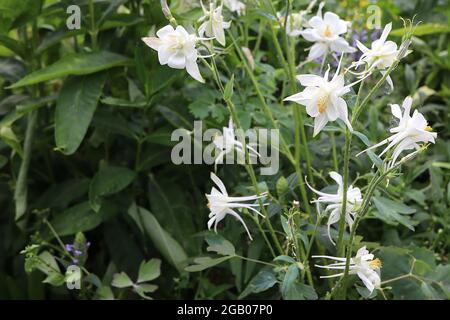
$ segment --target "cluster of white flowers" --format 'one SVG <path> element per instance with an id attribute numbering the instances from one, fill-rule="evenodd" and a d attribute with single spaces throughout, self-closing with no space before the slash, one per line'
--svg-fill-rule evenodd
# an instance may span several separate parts
<path id="1" fill-rule="evenodd" d="M 322 13 L 322 3 L 316 15 L 308 20 L 304 19 L 316 2 L 313 1 L 311 6 L 306 10 L 286 16 L 278 14 L 281 24 L 286 27 L 286 33 L 292 37 L 302 36 L 306 41 L 314 43 L 309 49 L 308 60 L 322 58 L 324 62 L 328 54 L 339 54 L 341 58 L 333 76 L 330 78 L 330 66 L 323 75 L 303 74 L 297 76 L 298 81 L 305 87 L 302 91 L 285 98 L 284 101 L 291 101 L 306 107 L 306 113 L 315 120 L 313 136 L 317 136 L 328 123 L 339 119 L 347 126 L 348 130 L 353 131 L 347 104 L 343 96 L 351 91 L 351 87 L 372 75 L 375 70 L 379 70 L 393 89 L 392 79 L 385 72 L 401 58 L 401 51 L 395 42 L 386 40 L 392 28 L 391 22 L 385 26 L 380 38 L 371 43 L 370 48 L 357 40 L 356 46 L 361 52 L 361 57 L 343 72 L 341 66 L 345 53 L 351 53 L 358 50 L 350 45 L 345 38 L 351 24 L 332 12 Z M 157 31 L 155 37 L 147 37 L 142 39 L 148 46 L 157 51 L 160 64 L 179 69 L 184 69 L 196 80 L 204 82 L 196 60 L 200 57 L 197 47 L 199 41 L 216 39 L 223 47 L 226 43 L 225 30 L 230 27 L 231 21 L 224 21 L 223 6 L 240 15 L 246 10 L 246 4 L 237 0 L 225 0 L 218 5 L 212 0 L 207 9 L 200 0 L 203 13 L 197 33 L 190 33 L 182 26 L 173 27 L 168 25 Z M 386 144 L 388 145 L 379 155 L 380 157 L 392 151 L 387 167 L 393 167 L 404 150 L 420 149 L 420 143 L 434 143 L 437 135 L 431 128 L 422 114 L 416 109 L 411 117 L 412 97 L 406 97 L 401 107 L 396 104 L 391 106 L 392 115 L 399 120 L 398 126 L 390 129 L 391 136 L 363 151 L 359 154 Z M 217 224 L 228 215 L 234 216 L 244 227 L 250 239 L 252 239 L 249 229 L 243 219 L 236 210 L 245 209 L 264 217 L 256 208 L 267 204 L 262 202 L 261 198 L 266 197 L 267 193 L 238 197 L 229 196 L 224 183 L 212 172 L 211 179 L 217 187 L 212 187 L 210 194 L 206 194 L 210 211 L 207 227 L 217 231 Z M 344 185 L 342 176 L 335 171 L 328 173 L 337 184 L 337 192 L 333 194 L 320 191 L 306 183 L 311 190 L 319 196 L 313 203 L 326 205 L 324 212 L 329 214 L 327 225 L 329 239 L 334 244 L 330 231 L 331 226 L 339 221 L 344 214 L 346 223 L 351 229 L 363 200 L 361 190 L 356 187 Z M 358 275 L 370 292 L 381 285 L 380 276 L 381 261 L 363 247 L 357 251 L 356 256 L 347 261 L 345 257 L 313 256 L 313 258 L 327 258 L 337 261 L 326 266 L 316 265 L 321 268 L 344 270 L 349 262 L 349 273 Z M 213 141 L 219 151 L 214 164 L 220 164 L 228 153 L 235 151 L 255 157 L 259 156 L 258 152 L 249 145 L 245 146 L 236 139 L 233 122 L 230 117 L 229 125 L 223 129 L 223 135 L 216 136 Z M 344 75 L 347 71 L 357 77 L 356 81 L 346 85 Z M 346 192 L 345 213 L 343 213 L 344 194 Z M 362 66 L 366 69 L 360 72 L 355 70 Z M 328 277 L 343 276 L 343 272 Z"/>
<path id="2" fill-rule="evenodd" d="M 230 22 L 225 22 L 222 14 L 223 6 L 223 1 L 218 7 L 212 0 L 208 9 L 204 6 L 202 0 L 200 2 L 204 15 L 198 20 L 202 23 L 198 29 L 198 36 L 194 33 L 190 33 L 182 26 L 178 26 L 174 29 L 172 25 L 167 25 L 156 32 L 156 37 L 151 36 L 142 38 L 145 44 L 157 51 L 160 64 L 168 66 L 175 69 L 184 69 L 196 80 L 203 83 L 204 80 L 200 73 L 197 61 L 200 56 L 196 46 L 199 41 L 216 39 L 221 45 L 225 46 L 225 29 L 230 28 Z M 234 0 L 229 0 L 224 3 L 233 12 L 237 12 L 242 13 L 246 6 L 242 2 Z"/>

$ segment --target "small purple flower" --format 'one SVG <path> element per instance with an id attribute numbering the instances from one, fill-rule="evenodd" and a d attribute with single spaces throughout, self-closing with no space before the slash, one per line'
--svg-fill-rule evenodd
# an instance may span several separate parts
<path id="1" fill-rule="evenodd" d="M 91 242 L 89 241 L 87 242 L 86 243 L 86 248 L 89 248 L 91 246 Z"/>
<path id="2" fill-rule="evenodd" d="M 372 31 L 371 36 L 371 40 L 374 41 L 380 38 L 381 35 L 383 30 L 381 29 L 376 29 Z"/>
<path id="3" fill-rule="evenodd" d="M 322 64 L 323 60 L 323 59 L 326 57 L 322 56 L 320 57 L 319 57 L 313 60 L 315 62 L 318 64 Z"/>
<path id="4" fill-rule="evenodd" d="M 73 254 L 74 252 L 74 256 L 80 256 L 84 253 L 82 251 L 78 250 L 74 250 Z"/>
<path id="5" fill-rule="evenodd" d="M 75 264 L 78 264 L 79 262 L 79 260 L 78 259 L 74 259 L 71 261 Z"/>
<path id="6" fill-rule="evenodd" d="M 66 251 L 70 252 L 74 249 L 74 245 L 72 244 L 66 244 L 65 247 Z"/>

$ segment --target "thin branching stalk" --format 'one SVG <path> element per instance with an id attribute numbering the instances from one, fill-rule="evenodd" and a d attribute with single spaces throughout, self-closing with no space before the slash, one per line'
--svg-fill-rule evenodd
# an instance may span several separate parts
<path id="1" fill-rule="evenodd" d="M 265 222 L 266 222 L 273 241 L 280 255 L 283 251 L 280 241 L 276 235 L 266 210 L 261 199 L 258 199 L 259 204 L 262 212 L 265 217 Z M 257 182 L 256 175 L 252 166 L 250 163 L 250 157 L 247 148 L 245 138 L 242 142 L 245 155 L 245 159 L 246 163 L 245 166 L 250 176 L 255 191 L 259 196 L 260 192 L 259 187 Z M 229 99 L 224 99 L 229 109 L 232 118 L 237 128 L 241 128 L 240 121 L 237 115 L 236 109 L 233 102 Z M 216 64 L 214 56 L 212 56 L 212 70 L 216 81 L 222 94 L 224 94 L 224 88 L 222 83 L 220 79 L 220 75 Z"/>
<path id="2" fill-rule="evenodd" d="M 286 156 L 294 167 L 296 172 L 298 182 L 300 189 L 301 195 L 305 208 L 305 209 L 308 214 L 311 212 L 310 209 L 309 202 L 306 190 L 302 178 L 303 176 L 301 168 L 297 163 L 295 158 L 292 154 L 287 144 L 282 135 L 278 125 L 269 107 L 266 102 L 264 97 L 259 87 L 259 85 L 251 69 L 242 53 L 241 49 L 237 43 L 231 32 L 229 32 L 230 38 L 231 38 L 237 53 L 239 56 L 247 72 L 256 91 L 258 97 L 261 102 L 263 111 L 269 119 L 271 123 L 274 128 L 280 131 L 280 138 L 281 150 Z"/>

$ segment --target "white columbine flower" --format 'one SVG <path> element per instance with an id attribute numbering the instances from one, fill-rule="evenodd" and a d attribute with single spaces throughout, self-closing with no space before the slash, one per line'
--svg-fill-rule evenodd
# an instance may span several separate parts
<path id="1" fill-rule="evenodd" d="M 151 48 L 158 51 L 158 57 L 161 65 L 167 65 L 172 68 L 179 69 L 184 69 L 196 80 L 203 83 L 204 81 L 199 71 L 197 61 L 198 53 L 196 47 L 196 43 L 199 39 L 196 35 L 188 33 L 183 26 L 177 26 L 175 30 L 171 25 L 167 25 L 156 32 L 156 37 L 145 37 L 141 39 Z"/>
<path id="2" fill-rule="evenodd" d="M 206 194 L 208 201 L 208 208 L 210 209 L 209 220 L 207 224 L 209 230 L 214 224 L 214 229 L 217 233 L 217 224 L 224 219 L 227 214 L 230 214 L 240 221 L 245 228 L 250 239 L 253 240 L 249 231 L 245 223 L 239 214 L 233 209 L 236 208 L 246 208 L 264 217 L 259 211 L 254 208 L 259 206 L 259 204 L 252 204 L 244 203 L 242 202 L 253 201 L 266 196 L 267 193 L 264 193 L 259 196 L 256 195 L 240 197 L 230 197 L 223 183 L 212 171 L 210 177 L 219 189 L 219 191 L 213 186 L 210 194 Z"/>
<path id="3" fill-rule="evenodd" d="M 217 8 L 212 0 L 210 4 L 210 10 L 206 9 L 201 0 L 201 4 L 204 14 L 204 16 L 199 19 L 200 22 L 204 21 L 199 28 L 198 32 L 202 38 L 204 34 L 208 37 L 215 37 L 218 42 L 224 47 L 226 42 L 225 38 L 225 34 L 224 30 L 230 27 L 231 22 L 224 22 L 222 14 L 223 4 L 222 2 Z"/>
<path id="4" fill-rule="evenodd" d="M 236 0 L 223 0 L 223 4 L 232 12 L 237 12 L 238 15 L 242 15 L 244 12 L 246 7 L 244 3 L 240 1 Z"/>
<path id="5" fill-rule="evenodd" d="M 331 242 L 334 244 L 330 232 L 330 228 L 332 224 L 339 222 L 342 210 L 343 196 L 344 189 L 342 176 L 335 172 L 330 172 L 331 177 L 338 185 L 338 189 L 336 194 L 330 194 L 319 191 L 311 187 L 306 180 L 308 187 L 317 194 L 320 196 L 317 200 L 311 201 L 314 203 L 323 203 L 328 204 L 325 210 L 325 213 L 330 212 L 329 218 L 327 224 L 328 232 L 328 236 Z M 356 215 L 356 211 L 362 202 L 362 197 L 360 189 L 351 185 L 347 190 L 347 199 L 345 220 L 351 230 L 354 220 L 354 216 Z"/>
<path id="6" fill-rule="evenodd" d="M 300 33 L 307 41 L 316 43 L 310 48 L 308 59 L 311 60 L 324 56 L 329 51 L 338 52 L 336 53 L 352 52 L 356 51 L 341 35 L 347 32 L 348 22 L 341 19 L 334 13 L 330 12 L 326 12 L 322 18 L 321 10 L 319 10 L 318 14 L 309 20 L 308 25 L 312 28 L 305 29 Z"/>
<path id="7" fill-rule="evenodd" d="M 392 65 L 396 59 L 398 55 L 399 51 L 395 42 L 391 41 L 386 41 L 389 34 L 392 28 L 392 23 L 388 23 L 385 27 L 379 39 L 375 40 L 371 45 L 370 49 L 365 46 L 359 41 L 357 41 L 357 46 L 363 53 L 360 59 L 355 65 L 360 65 L 366 63 L 369 69 L 363 73 L 370 73 L 376 68 L 380 70 L 383 75 L 384 71 Z M 389 75 L 386 80 L 387 80 L 393 90 L 393 84 L 392 80 Z"/>
<path id="8" fill-rule="evenodd" d="M 350 259 L 349 270 L 349 274 L 356 274 L 361 279 L 368 290 L 372 293 L 374 289 L 379 288 L 381 284 L 380 272 L 381 262 L 378 258 L 374 259 L 374 255 L 369 253 L 365 246 L 358 249 L 356 256 Z M 325 258 L 335 260 L 336 262 L 325 266 L 319 265 L 315 265 L 316 267 L 335 270 L 345 270 L 346 258 L 340 257 L 326 256 L 318 255 L 311 258 Z M 322 276 L 319 278 L 329 278 L 342 276 L 344 272 L 328 276 Z"/>
<path id="9" fill-rule="evenodd" d="M 216 148 L 220 150 L 218 154 L 215 159 L 215 166 L 220 163 L 223 163 L 223 159 L 226 155 L 234 150 L 239 154 L 243 155 L 244 153 L 243 144 L 239 141 L 237 139 L 235 134 L 233 122 L 230 116 L 228 127 L 223 127 L 223 135 L 219 135 L 214 138 L 213 142 Z M 260 154 L 252 147 L 248 144 L 246 144 L 247 149 L 250 157 L 256 157 Z"/>
<path id="10" fill-rule="evenodd" d="M 334 121 L 339 118 L 352 130 L 352 127 L 348 118 L 348 111 L 346 102 L 341 96 L 349 92 L 351 86 L 345 86 L 343 75 L 339 75 L 340 63 L 338 69 L 332 79 L 328 82 L 329 68 L 325 73 L 324 77 L 311 74 L 301 75 L 296 77 L 305 88 L 302 92 L 295 94 L 284 99 L 286 101 L 292 101 L 305 106 L 308 115 L 314 118 L 314 137 L 320 132 L 329 121 Z"/>
<path id="11" fill-rule="evenodd" d="M 429 142 L 434 143 L 437 136 L 437 132 L 432 132 L 432 128 L 429 126 L 427 121 L 421 113 L 416 109 L 411 117 L 410 112 L 413 100 L 409 95 L 402 103 L 403 112 L 398 104 L 391 105 L 392 114 L 399 120 L 398 126 L 389 130 L 393 135 L 377 144 L 361 152 L 357 156 L 367 151 L 378 147 L 387 143 L 389 143 L 387 147 L 381 152 L 380 157 L 393 148 L 392 159 L 388 167 L 393 166 L 398 158 L 402 151 L 414 149 L 418 150 L 420 147 L 418 143 L 425 143 Z"/>

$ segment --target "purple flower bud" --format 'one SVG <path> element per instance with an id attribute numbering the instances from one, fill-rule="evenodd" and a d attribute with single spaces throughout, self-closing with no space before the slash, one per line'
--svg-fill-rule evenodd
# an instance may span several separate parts
<path id="1" fill-rule="evenodd" d="M 81 256 L 82 255 L 82 251 L 78 250 L 74 250 L 74 255 L 77 256 Z"/>
<path id="2" fill-rule="evenodd" d="M 86 242 L 86 246 L 88 249 L 91 245 L 91 242 L 87 241 L 89 242 Z"/>
<path id="3" fill-rule="evenodd" d="M 74 248 L 73 244 L 67 244 L 66 243 L 65 248 L 68 252 L 71 252 Z"/>
<path id="4" fill-rule="evenodd" d="M 79 260 L 78 259 L 74 259 L 71 261 L 75 264 L 78 264 L 79 262 Z"/>

